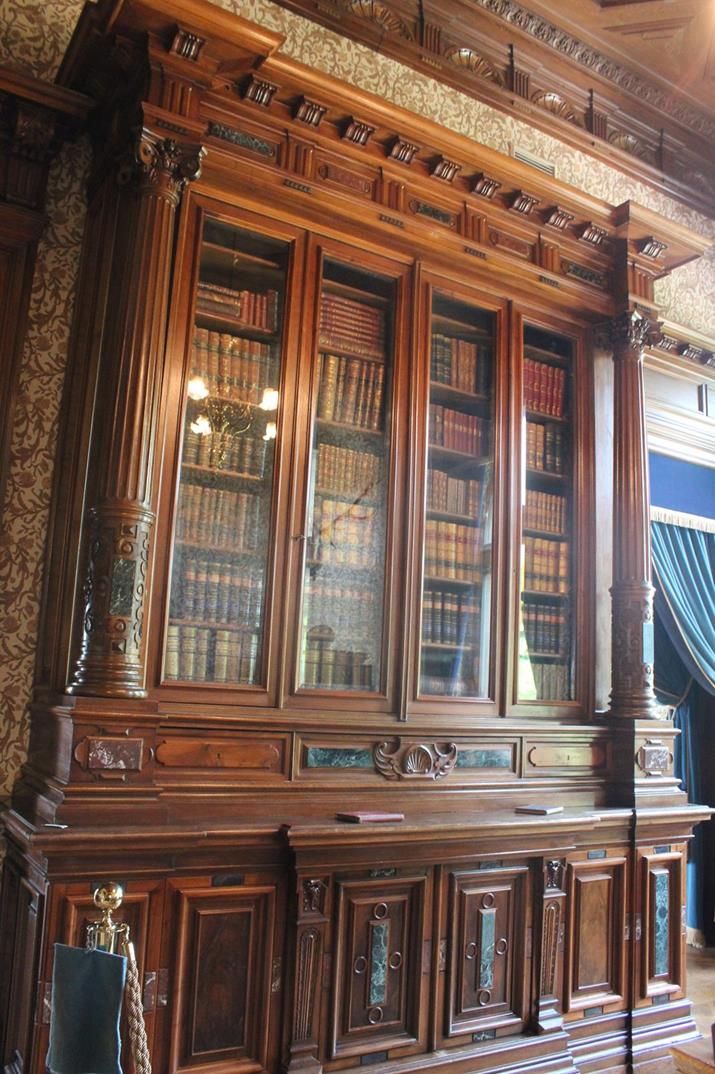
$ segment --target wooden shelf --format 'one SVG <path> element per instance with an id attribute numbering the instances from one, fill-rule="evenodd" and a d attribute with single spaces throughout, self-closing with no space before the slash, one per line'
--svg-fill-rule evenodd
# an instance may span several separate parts
<path id="1" fill-rule="evenodd" d="M 535 410 L 524 408 L 525 415 L 528 421 L 546 422 L 567 425 L 571 423 L 571 418 L 567 415 L 560 415 L 558 416 Z"/>
<path id="2" fill-rule="evenodd" d="M 426 513 L 426 518 L 444 521 L 452 521 L 463 524 L 471 525 L 475 527 L 479 527 L 479 520 L 471 516 L 463 515 L 427 508 Z"/>
<path id="3" fill-rule="evenodd" d="M 225 477 L 233 481 L 239 480 L 243 482 L 258 483 L 265 483 L 269 478 L 265 475 L 261 476 L 229 470 L 223 470 L 219 468 L 184 462 L 181 468 L 190 472 L 210 476 Z"/>
<path id="4" fill-rule="evenodd" d="M 487 405 L 491 403 L 491 397 L 482 393 L 470 392 L 451 386 L 440 381 L 430 380 L 430 402 L 434 402 L 436 398 L 441 397 L 442 400 L 459 404 L 468 404 L 482 409 Z"/>
<path id="5" fill-rule="evenodd" d="M 556 533 L 552 531 L 546 531 L 523 526 L 522 534 L 526 536 L 531 536 L 551 540 L 569 540 L 569 534 L 562 532 Z"/>
<path id="6" fill-rule="evenodd" d="M 370 353 L 343 346 L 339 344 L 327 343 L 322 332 L 318 338 L 318 347 L 321 355 L 332 355 L 338 357 L 343 357 L 370 362 L 381 365 L 385 365 L 385 352 L 376 350 Z"/>
<path id="7" fill-rule="evenodd" d="M 269 342 L 278 340 L 280 334 L 279 329 L 265 329 L 247 324 L 231 314 L 206 311 L 197 305 L 195 312 L 195 324 L 206 322 L 208 326 L 216 326 L 226 328 L 232 335 Z"/>
<path id="8" fill-rule="evenodd" d="M 369 429 L 349 423 L 335 421 L 331 419 L 315 418 L 316 425 L 330 429 L 343 432 L 349 432 L 356 435 L 362 435 L 373 438 L 377 437 L 383 439 L 385 434 L 383 430 L 377 430 Z"/>
<path id="9" fill-rule="evenodd" d="M 535 600 L 541 600 L 561 602 L 568 602 L 570 599 L 570 592 L 563 593 L 548 591 L 537 591 L 525 589 L 521 591 L 521 597 L 530 601 Z"/>
<path id="10" fill-rule="evenodd" d="M 442 314 L 437 313 L 433 311 L 431 319 L 432 327 L 432 335 L 436 334 L 434 330 L 436 326 L 458 331 L 459 336 L 449 332 L 439 333 L 452 336 L 451 338 L 467 339 L 474 342 L 493 343 L 493 334 L 486 329 L 482 329 L 459 319 Z"/>
<path id="11" fill-rule="evenodd" d="M 177 546 L 197 549 L 199 551 L 206 554 L 214 554 L 226 556 L 236 556 L 256 558 L 265 558 L 266 552 L 265 548 L 255 550 L 228 548 L 199 541 L 177 538 L 175 542 Z"/>
<path id="12" fill-rule="evenodd" d="M 380 502 L 373 498 L 368 498 L 360 494 L 354 494 L 327 489 L 316 486 L 314 489 L 315 495 L 329 499 L 336 499 L 346 503 L 355 505 L 376 506 Z"/>
<path id="13" fill-rule="evenodd" d="M 391 304 L 387 296 L 381 296 L 365 290 L 323 277 L 321 294 L 329 293 L 348 298 L 363 305 L 384 310 Z"/>
<path id="14" fill-rule="evenodd" d="M 235 633 L 254 635 L 258 635 L 261 631 L 261 627 L 252 627 L 220 621 L 213 621 L 190 618 L 181 618 L 173 616 L 169 618 L 169 625 L 181 626 L 200 627 L 202 628 L 226 630 Z"/>
<path id="15" fill-rule="evenodd" d="M 567 666 L 570 657 L 567 654 L 542 652 L 529 650 L 527 645 L 527 655 L 530 660 L 549 661 L 560 663 Z"/>
<path id="16" fill-rule="evenodd" d="M 439 459 L 444 464 L 450 464 L 458 470 L 463 472 L 473 469 L 480 469 L 492 462 L 491 457 L 478 456 L 429 443 L 428 447 L 430 456 L 429 467 L 434 470 L 434 459 Z"/>
<path id="17" fill-rule="evenodd" d="M 445 652 L 466 652 L 474 650 L 474 646 L 454 643 L 439 643 L 422 640 L 420 647 Z"/>
<path id="18" fill-rule="evenodd" d="M 567 473 L 561 473 L 547 470 L 543 470 L 532 468 L 527 468 L 526 473 L 528 478 L 535 477 L 544 479 L 550 482 L 564 483 L 569 476 Z"/>
<path id="19" fill-rule="evenodd" d="M 525 343 L 524 346 L 524 357 L 533 359 L 541 362 L 557 364 L 569 368 L 573 358 L 565 356 Z"/>
<path id="20" fill-rule="evenodd" d="M 432 575 L 424 575 L 423 581 L 425 585 L 445 587 L 449 587 L 456 586 L 462 588 L 482 587 L 483 577 L 476 580 L 468 580 Z"/>
<path id="21" fill-rule="evenodd" d="M 223 272 L 250 271 L 252 278 L 258 275 L 282 276 L 284 269 L 268 259 L 210 241 L 203 241 L 201 247 L 201 268 L 216 269 Z"/>

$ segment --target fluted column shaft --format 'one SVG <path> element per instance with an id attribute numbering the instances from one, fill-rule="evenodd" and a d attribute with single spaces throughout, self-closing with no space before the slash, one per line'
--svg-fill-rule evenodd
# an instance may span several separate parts
<path id="1" fill-rule="evenodd" d="M 656 706 L 653 684 L 653 588 L 651 582 L 651 563 L 648 468 L 643 377 L 643 352 L 648 336 L 656 326 L 638 311 L 628 311 L 616 318 L 612 327 L 614 366 L 614 483 L 613 487 L 614 531 L 612 602 L 612 669 L 611 716 L 653 720 Z"/>
<path id="2" fill-rule="evenodd" d="M 111 284 L 100 369 L 101 421 L 96 422 L 91 449 L 96 459 L 94 491 L 85 521 L 86 548 L 84 580 L 81 599 L 81 650 L 68 691 L 98 696 L 140 697 L 145 695 L 144 640 L 144 610 L 154 517 L 151 486 L 158 403 L 165 342 L 176 211 L 185 182 L 199 175 L 202 151 L 197 145 L 183 146 L 142 129 L 130 157 L 121 164 L 119 179 L 126 186 L 115 254 L 116 274 Z"/>

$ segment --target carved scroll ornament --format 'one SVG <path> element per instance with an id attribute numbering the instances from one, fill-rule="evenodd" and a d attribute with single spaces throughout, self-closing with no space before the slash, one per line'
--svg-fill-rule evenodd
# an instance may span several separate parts
<path id="1" fill-rule="evenodd" d="M 386 779 L 412 779 L 435 780 L 446 777 L 456 765 L 458 749 L 456 744 L 420 743 L 410 743 L 403 746 L 400 739 L 396 739 L 391 750 L 389 742 L 383 742 L 375 747 L 374 755 L 375 767 Z"/>

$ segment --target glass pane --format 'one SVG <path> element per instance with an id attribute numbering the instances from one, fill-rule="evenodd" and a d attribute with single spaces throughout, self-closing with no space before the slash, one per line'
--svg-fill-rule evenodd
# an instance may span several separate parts
<path id="1" fill-rule="evenodd" d="M 521 600 L 518 664 L 518 699 L 525 701 L 555 701 L 573 699 L 572 590 L 572 544 L 571 537 L 572 497 L 572 345 L 569 340 L 528 325 L 524 337 L 524 375 L 525 485 L 522 499 Z"/>
<path id="2" fill-rule="evenodd" d="M 187 391 L 164 672 L 164 679 L 253 685 L 261 682 L 268 549 L 272 546 L 271 509 L 281 349 L 282 317 L 288 245 L 211 220 L 205 223 L 196 296 L 191 365 Z"/>
<path id="3" fill-rule="evenodd" d="M 301 631 L 300 686 L 337 691 L 378 691 L 381 684 L 387 496 L 389 465 L 392 312 L 395 288 L 392 281 L 334 261 L 326 261 L 322 286 L 318 354 L 319 370 L 316 414 L 313 427 Z"/>
<path id="4" fill-rule="evenodd" d="M 465 303 L 437 293 L 433 296 L 426 502 L 423 572 L 420 674 L 420 691 L 423 695 L 487 697 L 489 688 L 491 572 L 492 478 L 494 447 L 493 403 L 494 316 Z"/>

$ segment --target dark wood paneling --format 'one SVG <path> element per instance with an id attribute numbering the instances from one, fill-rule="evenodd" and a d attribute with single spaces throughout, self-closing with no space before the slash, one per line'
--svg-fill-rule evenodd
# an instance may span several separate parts
<path id="1" fill-rule="evenodd" d="M 276 920 L 276 889 L 272 886 L 250 886 L 232 889 L 196 887 L 173 883 L 176 918 L 170 912 L 165 939 L 174 949 L 173 1011 L 171 1015 L 170 1065 L 172 1070 L 250 1071 L 268 1068 L 268 1051 L 275 1048 L 276 1027 L 270 1025 L 272 969 Z"/>
<path id="2" fill-rule="evenodd" d="M 424 1030 L 424 1011 L 421 1005 L 424 943 L 428 936 L 426 878 L 409 881 L 342 882 L 338 884 L 336 934 L 334 944 L 336 949 L 330 1057 L 379 1051 L 419 1044 Z"/>
<path id="3" fill-rule="evenodd" d="M 565 1010 L 569 1011 L 606 1004 L 622 1004 L 625 994 L 626 859 L 622 857 L 603 857 L 602 859 L 571 862 L 568 867 L 567 887 L 569 899 L 569 936 L 566 958 L 566 985 Z"/>
<path id="4" fill-rule="evenodd" d="M 466 1033 L 475 1033 L 497 1026 L 510 1026 L 514 1033 L 522 1027 L 526 1012 L 524 960 L 526 952 L 526 930 L 530 916 L 527 910 L 528 870 L 523 869 L 453 874 L 449 879 L 449 893 L 447 905 L 449 986 L 445 1017 L 445 1034 L 447 1038 Z"/>

